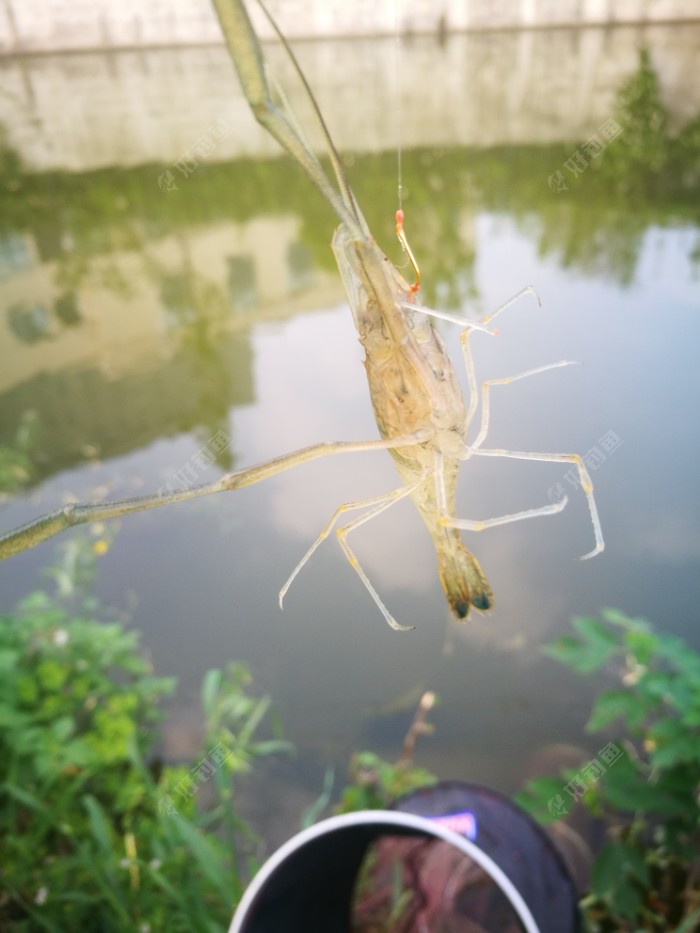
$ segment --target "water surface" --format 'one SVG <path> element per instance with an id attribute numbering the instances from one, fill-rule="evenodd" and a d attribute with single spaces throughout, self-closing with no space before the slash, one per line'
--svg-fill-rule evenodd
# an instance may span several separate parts
<path id="1" fill-rule="evenodd" d="M 423 688 L 439 693 L 435 735 L 420 743 L 418 761 L 441 775 L 480 781 L 511 792 L 520 786 L 535 755 L 556 742 L 595 751 L 605 742 L 582 732 L 596 684 L 576 677 L 542 657 L 540 646 L 568 629 L 570 617 L 614 605 L 698 644 L 700 508 L 697 492 L 700 319 L 698 315 L 698 148 L 688 125 L 700 109 L 688 70 L 700 43 L 697 28 L 654 28 L 459 37 L 413 41 L 402 99 L 407 228 L 423 270 L 426 301 L 473 316 L 496 306 L 528 283 L 537 287 L 543 308 L 527 298 L 502 315 L 499 337 L 473 337 L 479 379 L 495 378 L 564 358 L 581 362 L 493 392 L 490 445 L 512 449 L 587 453 L 607 544 L 603 556 L 580 563 L 594 541 L 584 497 L 562 465 L 483 459 L 462 468 L 459 514 L 478 519 L 542 505 L 565 488 L 570 503 L 561 515 L 466 535 L 496 593 L 494 611 L 461 624 L 451 620 L 440 588 L 431 543 L 411 505 L 404 501 L 353 535 L 355 551 L 393 614 L 416 631 L 404 636 L 389 630 L 332 538 L 323 544 L 278 609 L 277 590 L 338 505 L 391 490 L 398 482 L 388 454 L 358 454 L 315 462 L 248 490 L 126 518 L 99 566 L 97 592 L 105 602 L 128 609 L 159 674 L 177 674 L 182 685 L 170 714 L 165 753 L 174 759 L 194 752 L 198 731 L 197 689 L 205 670 L 234 659 L 249 662 L 257 690 L 272 693 L 297 758 L 265 766 L 248 807 L 277 842 L 317 794 L 330 764 L 343 776 L 351 750 L 366 747 L 394 757 Z M 36 411 L 40 426 L 32 487 L 2 507 L 3 529 L 77 498 L 122 497 L 215 476 L 320 441 L 376 438 L 356 335 L 329 249 L 334 219 L 297 171 L 250 121 L 226 61 L 216 49 L 100 56 L 97 71 L 81 56 L 2 63 L 14 92 L 6 103 L 0 215 L 0 443 L 11 443 L 24 411 Z M 310 43 L 301 49 L 375 235 L 395 259 L 396 105 L 390 42 Z M 622 120 L 614 95 L 637 72 L 641 47 L 648 47 L 669 121 L 660 125 L 647 80 L 638 74 L 627 124 L 582 169 L 581 148 L 608 120 Z M 59 538 L 0 566 L 3 608 L 37 585 L 60 544 Z M 230 129 L 195 170 L 184 176 L 175 164 L 220 120 Z M 97 117 L 57 126 L 50 87 L 70 87 L 68 102 Z M 440 326 L 463 382 L 457 328 Z M 329 90 L 327 83 L 355 68 L 357 77 Z"/>

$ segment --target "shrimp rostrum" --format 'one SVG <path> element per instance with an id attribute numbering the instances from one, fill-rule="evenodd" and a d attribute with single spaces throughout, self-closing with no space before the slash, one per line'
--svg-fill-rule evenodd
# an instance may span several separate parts
<path id="1" fill-rule="evenodd" d="M 280 604 L 295 577 L 345 512 L 362 509 L 360 515 L 335 531 L 342 549 L 387 622 L 393 629 L 407 629 L 395 620 L 378 595 L 348 543 L 348 533 L 407 496 L 414 502 L 436 548 L 440 580 L 454 617 L 466 620 L 472 608 L 484 613 L 493 606 L 493 595 L 483 570 L 460 538 L 462 530 L 479 531 L 499 525 L 560 512 L 567 497 L 540 507 L 495 518 L 468 520 L 456 517 L 456 483 L 460 463 L 476 456 L 570 463 L 576 467 L 591 516 L 595 541 L 586 558 L 602 552 L 604 545 L 590 478 L 580 455 L 484 448 L 488 430 L 490 389 L 496 384 L 507 384 L 552 368 L 569 365 L 567 360 L 478 385 L 470 345 L 473 331 L 489 331 L 490 320 L 532 288 L 525 289 L 474 324 L 423 307 L 418 300 L 418 278 L 410 285 L 374 241 L 352 191 L 332 139 L 296 58 L 273 20 L 268 16 L 295 68 L 318 119 L 334 171 L 331 181 L 288 108 L 272 94 L 263 53 L 243 0 L 213 0 L 248 103 L 257 119 L 293 157 L 335 212 L 339 222 L 332 245 L 365 356 L 365 367 L 380 440 L 320 444 L 282 456 L 266 463 L 229 473 L 212 483 L 170 493 L 114 502 L 67 506 L 0 537 L 0 558 L 22 551 L 75 524 L 107 518 L 213 493 L 251 485 L 299 464 L 335 453 L 387 449 L 395 462 L 402 484 L 389 493 L 339 506 L 280 591 Z M 434 316 L 458 321 L 464 327 L 460 336 L 470 400 L 466 403 L 445 345 L 433 325 Z M 467 440 L 480 406 L 480 418 L 474 441 Z M 403 247 L 407 246 L 398 215 L 397 228 Z"/>

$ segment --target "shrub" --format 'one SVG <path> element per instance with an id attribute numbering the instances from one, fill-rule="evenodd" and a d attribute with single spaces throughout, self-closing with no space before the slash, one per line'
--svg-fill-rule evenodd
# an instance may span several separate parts
<path id="1" fill-rule="evenodd" d="M 562 777 L 532 780 L 518 801 L 545 823 L 561 815 L 556 803 L 563 793 L 581 802 L 589 812 L 607 823 L 607 840 L 593 863 L 590 895 L 583 902 L 590 930 L 605 933 L 639 930 L 690 933 L 700 927 L 700 656 L 679 638 L 654 631 L 647 621 L 629 618 L 619 611 L 605 610 L 601 620 L 580 617 L 573 622 L 577 634 L 566 636 L 546 647 L 547 654 L 583 675 L 605 669 L 612 670 L 619 685 L 603 691 L 596 699 L 587 727 L 591 733 L 609 729 L 614 724 L 620 738 L 608 744 L 617 752 L 593 769 L 585 765 L 578 772 L 566 771 Z"/>
<path id="2" fill-rule="evenodd" d="M 241 664 L 207 673 L 201 692 L 206 724 L 203 751 L 196 762 L 176 767 L 149 761 L 162 716 L 158 704 L 174 690 L 174 679 L 157 677 L 139 652 L 138 634 L 117 623 L 99 621 L 99 606 L 94 598 L 82 599 L 80 609 L 68 611 L 60 598 L 36 591 L 15 612 L 0 619 L 0 929 L 111 931 L 220 931 L 226 929 L 242 888 L 241 863 L 253 831 L 233 812 L 232 777 L 248 772 L 254 759 L 286 747 L 277 738 L 261 742 L 255 737 L 271 701 L 248 695 L 250 676 Z M 70 563 L 52 572 L 61 589 L 75 603 L 76 592 L 66 582 L 95 557 L 92 548 Z M 204 811 L 202 785 L 210 782 L 215 804 Z M 75 555 L 75 538 L 64 553 Z"/>

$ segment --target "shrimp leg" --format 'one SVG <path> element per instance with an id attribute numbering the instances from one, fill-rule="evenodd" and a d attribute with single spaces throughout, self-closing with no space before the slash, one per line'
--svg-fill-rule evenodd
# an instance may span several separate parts
<path id="1" fill-rule="evenodd" d="M 604 551 L 604 541 L 591 479 L 580 455 L 574 454 L 546 453 L 483 449 L 481 445 L 487 437 L 490 414 L 490 390 L 493 385 L 505 385 L 553 369 L 576 364 L 576 361 L 563 360 L 524 371 L 513 376 L 484 381 L 479 393 L 470 342 L 472 329 L 467 328 L 460 335 L 470 395 L 466 424 L 467 431 L 474 418 L 480 399 L 481 403 L 481 420 L 479 430 L 473 443 L 465 448 L 464 459 L 474 456 L 486 456 L 549 462 L 566 462 L 574 464 L 578 471 L 581 487 L 586 497 L 594 533 L 595 547 L 578 559 L 589 559 Z M 492 519 L 486 519 L 478 521 L 454 518 L 447 515 L 442 507 L 440 523 L 446 527 L 476 531 L 532 517 L 554 514 L 562 510 L 567 502 L 565 495 L 559 502 L 546 506 Z M 481 324 L 485 326 L 496 316 L 528 292 L 532 293 L 540 305 L 539 295 L 528 286 L 490 313 L 481 318 Z M 440 475 L 439 468 L 436 473 L 436 483 Z"/>
<path id="2" fill-rule="evenodd" d="M 581 487 L 586 497 L 595 536 L 595 547 L 589 552 L 579 557 L 580 561 L 589 559 L 604 551 L 604 541 L 599 517 L 593 493 L 592 480 L 579 454 L 569 454 L 511 451 L 500 449 L 487 450 L 479 448 L 469 448 L 465 456 L 483 456 L 549 462 L 566 462 L 574 464 L 578 470 Z M 440 509 L 439 523 L 442 527 L 473 531 L 478 531 L 535 517 L 551 515 L 562 511 L 568 501 L 566 494 L 558 501 L 539 508 L 527 510 L 493 518 L 477 520 L 455 518 L 447 513 L 440 455 L 436 453 L 436 485 L 438 502 Z"/>
<path id="3" fill-rule="evenodd" d="M 344 552 L 350 564 L 356 572 L 390 627 L 397 631 L 412 631 L 415 626 L 404 626 L 398 623 L 390 613 L 374 588 L 347 541 L 347 536 L 349 532 L 375 517 L 412 491 L 414 486 L 400 488 L 387 496 L 385 503 L 368 512 L 337 530 L 336 534 L 340 545 Z"/>
<path id="4" fill-rule="evenodd" d="M 408 446 L 425 439 L 425 431 L 388 440 L 320 443 L 245 469 L 228 473 L 211 483 L 171 492 L 102 503 L 71 504 L 47 514 L 5 534 L 0 537 L 0 561 L 37 545 L 59 533 L 75 525 L 104 520 L 224 491 L 228 491 L 252 485 L 298 465 L 326 456 L 346 452 L 359 452 Z"/>
<path id="5" fill-rule="evenodd" d="M 566 506 L 568 499 L 566 495 L 556 502 L 535 509 L 531 509 L 492 518 L 477 520 L 455 518 L 449 515 L 446 502 L 446 492 L 444 482 L 444 469 L 442 455 L 437 451 L 434 456 L 435 464 L 435 476 L 436 496 L 439 513 L 439 525 L 446 528 L 457 528 L 463 530 L 478 531 L 535 517 L 557 514 Z"/>
<path id="6" fill-rule="evenodd" d="M 479 431 L 474 441 L 470 446 L 472 450 L 480 447 L 487 436 L 490 416 L 490 391 L 492 386 L 499 385 L 508 385 L 519 380 L 554 369 L 570 365 L 577 365 L 576 361 L 562 360 L 557 362 L 530 369 L 509 377 L 496 378 L 482 382 L 481 387 L 481 422 Z"/>
<path id="7" fill-rule="evenodd" d="M 280 608 L 282 608 L 284 598 L 294 580 L 319 546 L 328 536 L 339 517 L 346 511 L 363 508 L 369 509 L 365 514 L 341 527 L 336 533 L 340 544 L 349 562 L 358 575 L 390 626 L 396 630 L 407 631 L 413 628 L 400 625 L 388 611 L 347 543 L 346 537 L 350 531 L 380 514 L 397 502 L 410 495 L 425 477 L 421 476 L 419 480 L 407 486 L 402 486 L 388 493 L 366 499 L 340 505 L 294 570 L 279 593 Z"/>
<path id="8" fill-rule="evenodd" d="M 595 547 L 589 552 L 579 557 L 580 560 L 587 560 L 604 551 L 604 542 L 599 515 L 593 493 L 593 486 L 590 476 L 580 455 L 576 454 L 546 453 L 518 451 L 512 451 L 500 449 L 487 450 L 480 448 L 474 448 L 470 450 L 471 455 L 548 462 L 572 463 L 577 469 L 581 487 L 586 497 L 595 537 Z M 535 513 L 540 515 L 550 514 L 561 509 L 566 501 L 565 497 L 553 506 L 546 506 Z M 457 519 L 453 519 L 446 522 L 449 527 L 462 528 L 470 528 L 470 523 L 464 523 Z M 517 520 L 521 517 L 528 517 L 527 514 L 520 514 L 510 520 Z M 553 509 L 555 505 L 560 505 L 560 509 Z"/>

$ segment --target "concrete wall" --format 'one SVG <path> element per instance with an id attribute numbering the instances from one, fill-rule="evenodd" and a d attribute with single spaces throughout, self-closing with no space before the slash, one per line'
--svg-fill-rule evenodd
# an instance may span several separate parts
<path id="1" fill-rule="evenodd" d="M 581 141 L 612 115 L 617 88 L 638 68 L 638 48 L 647 46 L 675 126 L 681 126 L 700 111 L 700 84 L 697 80 L 697 51 L 700 46 L 700 24 L 678 28 L 666 26 L 470 34 L 453 36 L 441 44 L 433 37 L 414 38 L 404 44 L 400 84 L 397 89 L 393 39 L 301 43 L 300 59 L 341 151 L 377 152 L 395 149 L 399 119 L 403 146 L 483 146 Z M 28 169 L 83 171 L 101 167 L 156 163 L 180 176 L 175 163 L 204 149 L 202 162 L 278 155 L 279 147 L 253 119 L 223 47 L 199 47 L 0 59 L 0 126 Z M 275 68 L 295 107 L 294 84 L 284 62 L 273 55 Z M 314 146 L 323 146 L 305 110 L 299 106 L 300 119 Z"/>
<path id="2" fill-rule="evenodd" d="M 401 31 L 434 33 L 446 29 L 484 29 L 691 20 L 700 18 L 699 0 L 496 0 L 317 0 L 267 0 L 286 35 L 292 37 L 321 38 L 362 35 L 394 34 L 398 15 Z M 220 32 L 209 0 L 35 0 L 0 0 L 0 54 L 28 53 L 88 49 L 207 44 L 220 42 Z M 249 4 L 262 34 L 270 35 L 270 28 L 254 4 Z"/>

